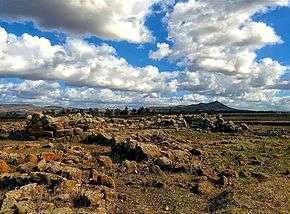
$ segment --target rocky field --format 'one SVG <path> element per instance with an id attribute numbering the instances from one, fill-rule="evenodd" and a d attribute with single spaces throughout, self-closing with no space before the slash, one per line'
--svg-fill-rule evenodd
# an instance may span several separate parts
<path id="1" fill-rule="evenodd" d="M 55 214 L 78 213 L 151 213 L 290 213 L 290 127 L 252 126 L 242 123 L 237 124 L 223 119 L 221 115 L 187 115 L 122 118 L 102 118 L 84 114 L 75 114 L 55 118 L 37 113 L 30 116 L 25 120 L 0 122 L 0 213 L 39 213 Z"/>

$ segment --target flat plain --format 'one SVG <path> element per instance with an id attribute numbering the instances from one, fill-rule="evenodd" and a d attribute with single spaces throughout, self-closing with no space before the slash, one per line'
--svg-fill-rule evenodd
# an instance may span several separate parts
<path id="1" fill-rule="evenodd" d="M 196 213 L 290 213 L 290 136 L 289 113 L 282 115 L 272 114 L 223 114 L 225 123 L 230 120 L 234 121 L 237 127 L 244 122 L 249 123 L 246 129 L 231 132 L 212 130 L 203 126 L 199 128 L 191 127 L 190 122 L 180 115 L 163 115 L 119 118 L 115 117 L 99 117 L 80 113 L 54 117 L 40 114 L 36 114 L 26 119 L 7 119 L 0 122 L 1 137 L 0 146 L 0 213 Z M 276 124 L 277 120 L 283 123 Z"/>

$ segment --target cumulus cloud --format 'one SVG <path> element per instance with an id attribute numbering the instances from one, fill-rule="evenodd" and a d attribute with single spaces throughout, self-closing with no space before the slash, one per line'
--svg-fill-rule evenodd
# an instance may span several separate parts
<path id="1" fill-rule="evenodd" d="M 151 51 L 149 53 L 149 58 L 156 60 L 160 60 L 168 56 L 172 53 L 172 51 L 169 46 L 169 44 L 165 43 L 157 43 L 157 48 L 158 48 L 155 52 Z"/>
<path id="2" fill-rule="evenodd" d="M 0 77 L 15 77 L 25 80 L 20 83 L 0 83 L 0 100 L 15 102 L 19 101 L 47 103 L 94 106 L 102 104 L 119 105 L 159 105 L 188 104 L 200 102 L 208 102 L 218 100 L 235 108 L 266 109 L 271 110 L 273 108 L 289 110 L 290 97 L 280 90 L 289 90 L 289 67 L 267 57 L 261 59 L 257 57 L 257 51 L 265 46 L 283 43 L 283 39 L 278 35 L 273 28 L 265 23 L 254 21 L 251 17 L 257 13 L 265 13 L 274 8 L 288 5 L 288 0 L 256 1 L 216 1 L 208 0 L 198 1 L 194 0 L 182 1 L 168 0 L 164 1 L 154 0 L 141 0 L 123 1 L 109 0 L 91 1 L 22 0 L 21 4 L 16 0 L 0 0 L 0 17 L 11 20 L 35 20 L 38 25 L 47 29 L 58 29 L 77 34 L 95 35 L 104 39 L 125 40 L 139 43 L 149 41 L 153 38 L 144 24 L 146 18 L 151 12 L 152 5 L 157 2 L 161 4 L 161 9 L 168 12 L 164 20 L 167 26 L 169 43 L 158 43 L 156 51 L 149 51 L 149 58 L 156 60 L 167 59 L 175 62 L 184 70 L 177 72 L 162 72 L 155 66 L 136 67 L 131 65 L 123 58 L 119 57 L 116 50 L 111 46 L 104 44 L 96 46 L 80 39 L 68 38 L 64 45 L 52 45 L 48 39 L 38 37 L 25 34 L 19 37 L 8 33 L 0 26 Z M 59 84 L 60 80 L 65 82 L 65 87 Z"/>
<path id="3" fill-rule="evenodd" d="M 190 70 L 201 70 L 211 72 L 218 72 L 230 75 L 253 73 L 259 65 L 256 60 L 256 51 L 264 46 L 282 42 L 281 38 L 275 33 L 274 29 L 261 22 L 256 22 L 250 19 L 255 13 L 264 11 L 271 7 L 287 5 L 288 0 L 266 1 L 213 1 L 209 0 L 201 1 L 190 0 L 187 2 L 176 3 L 173 12 L 169 14 L 168 24 L 169 36 L 174 42 L 172 57 L 183 62 Z"/>
<path id="4" fill-rule="evenodd" d="M 148 29 L 144 25 L 146 18 L 151 12 L 152 5 L 158 1 L 156 0 L 132 0 L 128 1 L 112 0 L 89 0 L 85 1 L 81 0 L 0 0 L 0 17 L 7 19 L 23 21 L 24 20 L 34 20 L 41 27 L 48 29 L 53 29 L 71 32 L 77 34 L 82 34 L 94 35 L 103 39 L 124 40 L 131 42 L 138 43 L 147 42 L 151 40 L 152 36 Z"/>
<path id="5" fill-rule="evenodd" d="M 51 45 L 50 41 L 44 38 L 40 38 L 36 36 L 32 36 L 28 34 L 23 34 L 20 38 L 8 33 L 2 28 L 0 28 L 0 75 L 3 77 L 16 77 L 24 79 L 37 80 L 62 80 L 71 85 L 86 86 L 113 89 L 128 91 L 151 92 L 176 91 L 176 81 L 174 80 L 175 74 L 167 72 L 160 72 L 158 68 L 153 66 L 139 67 L 133 67 L 123 58 L 118 57 L 114 48 L 105 44 L 98 46 L 93 45 L 78 39 L 68 39 L 64 45 Z"/>
<path id="6" fill-rule="evenodd" d="M 0 101 L 3 103 L 31 103 L 41 105 L 53 105 L 87 107 L 123 107 L 128 106 L 132 107 L 149 106 L 187 105 L 189 104 L 203 102 L 210 102 L 218 100 L 232 107 L 241 108 L 261 110 L 289 110 L 289 106 L 290 96 L 279 97 L 277 96 L 278 90 L 250 91 L 240 96 L 232 97 L 220 97 L 197 94 L 188 94 L 181 96 L 164 96 L 154 93 L 129 92 L 107 89 L 103 89 L 84 87 L 76 87 L 72 86 L 64 87 L 56 82 L 51 82 L 40 80 L 26 80 L 16 83 L 14 82 L 0 81 Z"/>
<path id="7" fill-rule="evenodd" d="M 167 56 L 171 60 L 175 60 L 179 65 L 187 69 L 179 76 L 178 89 L 191 93 L 204 95 L 210 98 L 235 101 L 239 103 L 243 100 L 253 102 L 253 98 L 259 98 L 260 102 L 266 102 L 267 97 L 264 91 L 271 88 L 275 92 L 268 97 L 273 96 L 279 100 L 279 94 L 276 89 L 286 89 L 289 83 L 281 78 L 289 68 L 270 58 L 257 59 L 257 51 L 265 46 L 270 45 L 279 44 L 283 42 L 282 38 L 277 34 L 273 28 L 264 23 L 252 20 L 252 16 L 258 13 L 265 13 L 279 6 L 288 6 L 288 0 L 260 1 L 214 1 L 208 0 L 200 1 L 190 0 L 180 2 L 175 4 L 174 8 L 167 13 L 166 20 L 168 27 L 169 38 L 173 44 L 170 50 L 173 51 Z M 271 102 L 276 103 L 271 99 L 267 99 Z M 189 99 L 192 95 L 184 98 Z"/>
<path id="8" fill-rule="evenodd" d="M 56 82 L 51 82 L 40 80 L 24 80 L 19 83 L 3 81 L 0 80 L 0 101 L 4 103 L 8 102 L 19 103 L 35 103 L 41 105 L 59 105 L 63 106 L 65 105 L 69 106 L 94 107 L 123 106 L 127 106 L 135 107 L 143 105 L 145 106 L 160 105 L 178 104 L 180 101 L 179 97 L 174 97 L 162 96 L 157 93 L 151 93 L 133 92 L 116 90 L 85 87 L 86 86 L 80 87 L 70 86 L 64 87 Z"/>

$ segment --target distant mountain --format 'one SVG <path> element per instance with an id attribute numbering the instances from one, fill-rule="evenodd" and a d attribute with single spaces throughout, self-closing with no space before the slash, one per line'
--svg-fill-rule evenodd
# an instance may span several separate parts
<path id="1" fill-rule="evenodd" d="M 28 112 L 41 111 L 42 109 L 43 108 L 30 104 L 0 104 L 0 112 Z"/>
<path id="2" fill-rule="evenodd" d="M 217 101 L 214 102 L 194 104 L 185 106 L 185 105 L 174 106 L 162 107 L 151 107 L 150 109 L 155 111 L 159 113 L 180 113 L 199 112 L 240 112 L 244 110 L 240 110 L 233 108 L 229 107 Z"/>

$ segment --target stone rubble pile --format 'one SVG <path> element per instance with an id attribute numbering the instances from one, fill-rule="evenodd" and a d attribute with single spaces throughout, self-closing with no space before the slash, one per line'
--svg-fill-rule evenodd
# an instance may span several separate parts
<path id="1" fill-rule="evenodd" d="M 0 153 L 0 190 L 3 194 L 0 197 L 0 214 L 21 213 L 81 213 L 96 213 L 89 210 L 92 209 L 98 213 L 106 213 L 106 209 L 115 196 L 115 180 L 103 172 L 96 169 L 99 163 L 111 163 L 110 168 L 113 164 L 110 158 L 106 156 L 100 156 L 98 161 L 94 158 L 90 152 L 79 146 L 61 145 L 57 147 L 49 147 L 45 145 L 27 143 L 21 148 L 14 144 L 5 146 Z M 25 148 L 28 154 L 20 153 Z M 11 151 L 19 153 L 10 153 Z M 83 209 L 89 209 L 87 212 Z M 37 147 L 38 151 L 34 152 Z"/>
<path id="2" fill-rule="evenodd" d="M 240 126 L 231 121 L 225 121 L 222 116 L 220 114 L 215 116 L 215 117 L 207 115 L 208 114 L 203 114 L 201 115 L 194 115 L 186 116 L 185 119 L 188 123 L 191 128 L 194 128 L 206 130 L 216 132 L 221 132 L 232 133 L 239 132 L 250 131 L 249 127 L 244 123 L 243 122 Z"/>
<path id="3" fill-rule="evenodd" d="M 48 115 L 37 114 L 32 115 L 28 116 L 26 124 L 26 130 L 29 134 L 31 136 L 35 138 L 52 138 L 56 139 L 61 142 L 69 141 L 70 142 L 79 142 L 83 141 L 95 131 L 95 129 L 103 125 L 104 121 L 98 118 L 84 117 L 80 115 L 69 115 L 68 117 L 54 118 Z"/>
<path id="4" fill-rule="evenodd" d="M 187 128 L 187 127 L 199 129 L 216 132 L 226 132 L 231 133 L 249 131 L 250 130 L 246 124 L 237 125 L 231 121 L 225 121 L 221 115 L 214 116 L 210 116 L 206 114 L 200 115 L 158 115 L 151 117 L 144 117 L 137 120 L 130 119 L 114 118 L 106 118 L 94 117 L 90 115 L 84 115 L 78 114 L 65 116 L 67 117 L 54 118 L 50 116 L 37 113 L 29 116 L 28 115 L 26 129 L 29 134 L 37 138 L 41 137 L 62 139 L 67 141 L 76 142 L 84 141 L 89 135 L 90 137 L 85 141 L 93 141 L 96 136 L 91 136 L 91 135 L 99 130 L 110 129 L 120 130 L 127 129 L 145 129 L 152 128 L 156 129 L 173 128 L 177 130 L 181 128 Z M 3 135 L 2 131 L 0 136 Z"/>

